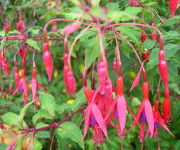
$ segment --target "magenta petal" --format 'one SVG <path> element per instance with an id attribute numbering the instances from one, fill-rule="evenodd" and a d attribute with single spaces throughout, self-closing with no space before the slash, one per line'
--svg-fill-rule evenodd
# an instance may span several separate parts
<path id="1" fill-rule="evenodd" d="M 141 113 L 143 112 L 144 108 L 144 101 L 142 101 L 138 110 L 137 114 L 136 114 L 134 122 L 133 121 L 132 126 L 136 125 L 137 124 L 138 124 L 139 119 L 140 121 Z"/>
<path id="2" fill-rule="evenodd" d="M 117 99 L 117 109 L 119 118 L 120 130 L 121 128 L 120 132 L 121 136 L 123 132 L 125 127 L 126 119 L 126 109 L 127 111 L 126 105 L 126 101 L 124 95 L 120 95 L 122 96 L 118 96 Z"/>
<path id="3" fill-rule="evenodd" d="M 96 104 L 92 104 L 92 113 L 99 126 L 103 132 L 106 137 L 108 137 L 106 125 L 102 115 L 97 105 Z"/>
<path id="4" fill-rule="evenodd" d="M 152 107 L 149 101 L 150 100 L 144 100 L 145 104 L 144 102 L 145 106 L 145 113 L 147 120 L 149 128 L 150 134 L 151 132 L 151 138 L 153 136 L 154 130 L 154 120 Z"/>
<path id="5" fill-rule="evenodd" d="M 38 88 L 36 79 L 32 78 L 31 82 L 32 84 L 32 99 L 35 100 L 36 99 L 37 89 Z"/>
<path id="6" fill-rule="evenodd" d="M 136 77 L 133 81 L 132 85 L 130 89 L 131 92 L 138 84 L 140 80 L 140 72 L 139 72 Z"/>
<path id="7" fill-rule="evenodd" d="M 85 111 L 85 119 L 84 132 L 83 139 L 84 139 L 87 133 L 89 127 L 90 119 L 91 109 L 91 105 L 87 106 L 87 107 Z"/>

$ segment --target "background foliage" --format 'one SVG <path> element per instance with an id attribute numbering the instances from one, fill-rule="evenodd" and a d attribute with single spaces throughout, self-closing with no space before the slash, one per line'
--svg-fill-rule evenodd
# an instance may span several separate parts
<path id="1" fill-rule="evenodd" d="M 54 60 L 55 68 L 52 82 L 48 83 L 44 67 L 42 61 L 42 41 L 27 40 L 26 43 L 36 50 L 35 62 L 38 68 L 38 80 L 50 94 L 40 92 L 40 105 L 35 108 L 30 104 L 22 109 L 22 97 L 19 95 L 12 97 L 9 95 L 5 97 L 1 92 L 0 105 L 1 123 L 11 126 L 9 133 L 6 134 L 6 139 L 13 137 L 11 133 L 14 129 L 18 132 L 23 128 L 37 128 L 49 125 L 62 119 L 69 114 L 75 111 L 87 103 L 82 90 L 82 80 L 81 76 L 84 66 L 84 56 L 86 51 L 86 59 L 87 67 L 92 67 L 92 65 L 99 55 L 98 38 L 95 32 L 87 31 L 80 39 L 75 46 L 73 53 L 72 64 L 78 88 L 77 97 L 75 100 L 71 97 L 66 96 L 65 91 L 62 74 L 63 62 L 63 46 L 61 41 L 51 41 L 50 44 Z M 168 125 L 175 137 L 160 129 L 159 134 L 160 145 L 163 150 L 173 149 L 177 150 L 180 149 L 180 130 L 179 126 L 180 122 L 180 88 L 179 90 L 180 80 L 179 76 L 180 70 L 180 16 L 169 18 L 168 2 L 165 0 L 143 0 L 144 4 L 152 8 L 155 15 L 155 24 L 163 34 L 165 39 L 165 50 L 169 68 L 169 84 L 171 93 L 172 107 L 172 122 Z M 9 21 L 13 28 L 8 34 L 9 36 L 18 34 L 15 28 L 17 21 L 17 11 L 21 11 L 27 30 L 26 34 L 28 38 L 33 38 L 37 37 L 42 38 L 42 31 L 46 22 L 54 18 L 64 18 L 77 19 L 82 16 L 89 20 L 89 16 L 83 12 L 80 8 L 76 7 L 77 0 L 69 0 L 71 1 L 62 0 L 59 8 L 56 8 L 56 0 L 0 0 L 0 36 L 4 36 L 3 25 L 5 21 Z M 82 143 L 82 125 L 83 114 L 74 115 L 72 120 L 61 124 L 59 128 L 53 131 L 40 131 L 35 135 L 33 147 L 34 150 L 49 149 L 51 142 L 54 136 L 54 142 L 52 149 L 62 150 L 87 149 L 95 149 L 90 133 Z M 107 15 L 98 7 L 93 7 L 91 13 L 95 16 L 100 16 L 105 20 L 110 19 L 114 22 L 133 22 L 135 18 L 137 22 L 141 22 L 141 14 L 144 14 L 145 23 L 151 23 L 151 13 L 147 8 L 135 7 L 130 7 L 127 0 L 114 0 L 110 2 L 107 0 L 100 1 L 93 0 L 94 4 L 109 8 Z M 150 100 L 153 102 L 155 99 L 155 93 L 158 83 L 158 72 L 157 68 L 158 58 L 158 47 L 157 43 L 148 38 L 145 43 L 141 43 L 140 39 L 137 35 L 141 35 L 141 29 L 137 27 L 127 26 L 122 26 L 117 29 L 136 47 L 136 49 L 140 55 L 144 49 L 152 50 L 149 63 L 144 64 L 148 71 L 149 80 L 151 88 Z M 139 65 L 131 48 L 123 39 L 120 46 L 123 66 L 123 74 L 125 81 L 125 88 L 127 101 L 135 113 L 141 101 L 141 84 L 130 93 L 129 90 L 133 80 L 138 71 Z M 105 144 L 95 146 L 106 150 L 113 150 L 120 149 L 122 141 L 118 138 L 115 130 L 111 129 L 109 132 L 110 137 Z M 137 128 L 133 128 L 125 137 L 124 143 L 124 149 L 140 149 L 140 144 L 137 137 L 138 133 Z M 13 57 L 21 43 L 20 41 L 13 41 L 9 40 L 5 42 L 1 39 L 1 45 L 7 49 L 6 54 L 12 69 L 13 65 Z M 106 37 L 105 41 L 108 63 L 112 64 L 114 56 L 115 41 L 110 38 Z M 13 76 L 13 69 L 9 77 L 0 70 L 1 74 L 0 79 L 0 87 L 6 89 L 10 86 L 10 84 L 14 85 Z M 62 29 L 68 23 L 62 22 L 57 24 L 58 29 L 56 33 L 50 32 L 51 28 L 49 28 L 48 36 L 52 37 L 64 38 L 61 34 Z M 27 70 L 26 77 L 29 82 L 31 78 L 32 62 L 32 52 L 29 52 L 27 59 Z M 144 143 L 145 149 L 156 149 L 158 138 L 148 139 Z M 21 149 L 22 143 L 33 135 L 24 137 L 18 136 L 17 149 Z M 112 80 L 116 80 L 112 70 L 111 64 L 109 67 L 109 73 Z M 132 119 L 128 113 L 127 129 L 129 129 Z M 160 24 L 159 15 L 165 22 L 165 24 Z M 7 145 L 1 144 L 0 149 L 4 149 Z M 76 32 L 72 37 L 72 40 L 77 34 Z M 151 30 L 147 30 L 147 34 L 151 32 Z M 162 103 L 163 95 L 160 98 Z M 176 14 L 180 13 L 179 9 Z"/>

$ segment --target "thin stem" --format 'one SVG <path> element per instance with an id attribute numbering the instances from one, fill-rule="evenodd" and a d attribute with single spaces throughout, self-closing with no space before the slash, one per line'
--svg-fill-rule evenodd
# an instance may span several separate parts
<path id="1" fill-rule="evenodd" d="M 35 60 L 35 49 L 33 52 L 33 67 L 36 67 Z"/>
<path id="2" fill-rule="evenodd" d="M 50 125 L 40 128 L 36 129 L 32 128 L 34 129 L 27 129 L 23 130 L 23 132 L 21 133 L 27 134 L 32 133 L 30 132 L 37 133 L 35 132 L 46 130 L 51 128 L 55 128 L 59 127 L 59 125 L 67 121 L 71 120 L 72 117 L 76 114 L 80 112 L 85 110 L 85 107 L 81 107 L 81 108 L 69 115 L 64 119 L 56 123 L 54 123 Z"/>
<path id="3" fill-rule="evenodd" d="M 147 77 L 145 69 L 143 65 L 143 63 L 140 58 L 137 52 L 133 46 L 129 41 L 129 40 L 126 39 L 121 33 L 117 32 L 121 38 L 123 38 L 129 45 L 133 50 L 141 66 L 143 66 L 142 70 L 143 74 L 144 80 L 147 81 Z"/>
<path id="4" fill-rule="evenodd" d="M 52 137 L 50 146 L 50 150 L 52 150 L 52 148 L 54 141 L 55 132 L 54 130 Z"/>
<path id="5" fill-rule="evenodd" d="M 12 37 L 6 36 L 8 37 L 0 37 L 0 39 L 11 40 L 33 40 L 37 41 L 44 40 L 44 38 L 18 38 Z M 48 38 L 48 40 L 50 40 L 54 41 L 55 40 L 62 41 L 65 39 L 61 38 Z"/>
<path id="6" fill-rule="evenodd" d="M 102 35 L 101 27 L 99 23 L 99 22 L 98 20 L 98 25 L 96 27 L 98 30 L 98 34 L 100 47 L 101 57 L 102 60 L 106 59 L 105 58 L 105 52 L 103 44 Z"/>
<path id="7" fill-rule="evenodd" d="M 63 18 L 59 18 L 57 19 L 53 19 L 49 21 L 45 24 L 44 29 L 43 31 L 46 32 L 48 25 L 54 22 L 63 21 L 69 21 L 81 23 L 86 25 L 90 25 L 87 23 L 83 23 L 79 20 L 67 19 Z"/>
<path id="8" fill-rule="evenodd" d="M 72 51 L 75 44 L 80 37 L 91 27 L 91 24 L 90 24 L 78 34 L 78 37 L 77 35 L 73 42 L 70 48 L 69 53 L 69 58 L 70 56 L 69 61 L 70 63 L 71 55 Z"/>
<path id="9" fill-rule="evenodd" d="M 141 150 L 144 150 L 144 141 L 141 145 Z"/>
<path id="10" fill-rule="evenodd" d="M 160 30 L 154 26 L 146 24 L 134 23 L 118 23 L 116 24 L 111 24 L 105 25 L 105 29 L 106 28 L 113 26 L 127 25 L 132 25 L 145 27 L 155 29 L 153 30 L 157 31 L 158 35 L 159 33 L 160 39 L 163 39 L 163 36 Z"/>

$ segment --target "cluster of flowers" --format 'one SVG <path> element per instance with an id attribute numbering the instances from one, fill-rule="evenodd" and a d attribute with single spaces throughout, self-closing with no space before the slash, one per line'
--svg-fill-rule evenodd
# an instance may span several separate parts
<path id="1" fill-rule="evenodd" d="M 24 33 L 26 30 L 26 28 L 21 16 L 19 15 L 17 24 L 16 25 L 16 30 L 19 31 L 19 35 L 14 37 L 21 37 L 22 39 L 22 46 L 20 47 L 19 48 L 15 56 L 14 57 L 14 80 L 16 85 L 16 89 L 14 91 L 11 85 L 9 91 L 10 95 L 14 96 L 17 92 L 22 92 L 23 99 L 24 103 L 24 105 L 28 104 L 28 85 L 26 79 L 26 57 L 28 53 L 29 49 L 29 46 L 26 45 L 24 41 Z M 36 78 L 36 66 L 33 57 L 33 66 L 31 83 L 32 95 L 32 99 L 34 100 L 34 104 L 37 105 L 38 103 L 38 89 L 40 88 L 45 91 L 45 90 L 39 83 Z M 5 49 L 2 49 L 0 53 L 0 61 L 1 67 L 6 73 L 10 75 L 10 68 L 7 61 L 5 53 Z M 5 22 L 4 26 L 4 30 L 6 34 L 11 30 L 11 26 L 9 22 Z M 21 58 L 21 65 L 22 67 L 20 71 L 18 68 L 18 63 L 16 59 L 16 56 L 18 53 Z M 8 38 L 4 38 L 7 40 L 8 40 Z M 13 39 L 16 40 L 16 39 L 17 38 Z"/>
<path id="2" fill-rule="evenodd" d="M 108 138 L 108 133 L 107 128 L 112 127 L 116 128 L 119 137 L 123 140 L 123 135 L 126 134 L 126 124 L 127 110 L 131 111 L 126 101 L 124 90 L 124 81 L 122 71 L 122 64 L 120 56 L 120 52 L 118 43 L 117 34 L 112 23 L 111 27 L 101 26 L 98 19 L 92 21 L 98 30 L 98 34 L 100 42 L 100 51 L 101 53 L 96 68 L 98 80 L 98 86 L 96 87 L 89 88 L 87 82 L 87 76 L 88 70 L 85 68 L 83 75 L 83 83 L 84 93 L 88 104 L 85 111 L 84 124 L 84 138 L 86 137 L 89 127 L 92 127 L 93 143 L 100 143 L 104 141 L 104 137 Z M 149 133 L 151 137 L 156 137 L 158 134 L 158 126 L 162 127 L 171 134 L 166 124 L 170 121 L 170 98 L 168 82 L 168 66 L 165 57 L 163 37 L 158 37 L 154 31 L 151 35 L 151 39 L 159 42 L 160 47 L 159 56 L 159 61 L 158 65 L 160 76 L 164 86 L 164 98 L 162 108 L 162 116 L 159 110 L 159 103 L 158 99 L 159 95 L 159 89 L 158 87 L 156 101 L 153 108 L 149 100 L 149 85 L 146 71 L 142 62 L 140 70 L 133 82 L 131 90 L 139 84 L 141 73 L 143 77 L 142 94 L 142 100 L 136 116 L 132 115 L 134 120 L 132 126 L 138 125 L 140 127 L 139 136 L 140 141 L 143 142 L 145 138 Z M 76 83 L 71 65 L 71 51 L 68 46 L 68 37 L 73 33 L 80 29 L 80 23 L 76 20 L 75 23 L 68 24 L 61 32 L 65 35 L 64 42 L 64 60 L 63 58 L 64 66 L 63 70 L 64 82 L 68 96 L 75 96 L 76 92 Z M 27 45 L 23 45 L 18 51 L 22 61 L 22 74 L 20 77 L 16 59 L 14 59 L 14 77 L 17 88 L 12 93 L 14 96 L 17 92 L 21 91 L 24 98 L 24 105 L 28 104 L 28 88 L 25 76 L 26 68 L 26 56 L 29 49 Z M 102 42 L 102 32 L 107 29 L 113 31 L 116 40 L 115 57 L 113 63 L 113 70 L 117 75 L 115 87 L 113 84 L 108 73 L 108 64 Z M 46 29 L 44 31 L 43 60 L 44 65 L 48 76 L 48 80 L 51 81 L 53 72 L 53 59 L 48 41 Z M 33 59 L 32 81 L 31 79 L 32 91 L 32 98 L 35 104 L 38 104 L 38 88 L 44 89 L 36 79 L 36 66 Z M 0 53 L 0 66 L 8 75 L 10 72 L 4 49 L 2 49 Z M 21 16 L 19 16 L 16 28 L 22 36 L 26 28 Z M 142 43 L 146 41 L 146 36 L 145 29 L 143 26 L 142 30 L 141 39 Z M 10 23 L 5 23 L 4 28 L 6 34 L 11 28 Z M 139 2 L 135 0 L 130 0 L 129 3 L 134 6 L 140 6 Z M 144 52 L 142 56 L 146 62 L 149 60 L 149 56 Z M 56 22 L 53 24 L 52 30 L 53 32 L 57 30 Z M 132 25 L 139 25 L 136 23 L 128 23 Z M 154 28 L 154 23 L 149 27 Z M 172 17 L 175 13 L 171 13 Z"/>

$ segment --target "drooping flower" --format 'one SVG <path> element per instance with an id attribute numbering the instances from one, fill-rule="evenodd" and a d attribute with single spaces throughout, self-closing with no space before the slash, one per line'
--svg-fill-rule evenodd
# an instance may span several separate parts
<path id="1" fill-rule="evenodd" d="M 66 25 L 62 31 L 63 34 L 69 35 L 77 31 L 77 29 L 78 31 L 80 27 L 80 23 L 74 22 L 76 23 L 73 23 Z"/>
<path id="2" fill-rule="evenodd" d="M 84 130 L 84 134 L 83 138 L 85 138 L 86 135 L 89 127 L 90 126 L 97 124 L 102 131 L 104 135 L 104 136 L 108 138 L 108 135 L 106 125 L 104 119 L 100 110 L 96 104 L 91 102 L 87 107 L 85 111 L 85 123 Z"/>
<path id="3" fill-rule="evenodd" d="M 129 4 L 135 7 L 139 6 L 140 5 L 138 1 L 139 0 L 129 0 Z"/>
<path id="4" fill-rule="evenodd" d="M 150 131 L 151 137 L 153 136 L 154 132 L 154 119 L 152 107 L 149 100 L 149 86 L 148 82 L 144 82 L 142 87 L 143 99 L 141 103 L 135 118 L 134 122 L 132 123 L 133 127 L 135 125 L 140 121 L 144 121 L 148 123 L 148 130 Z"/>
<path id="5" fill-rule="evenodd" d="M 21 16 L 19 16 L 18 19 L 18 21 L 16 25 L 16 29 L 20 32 L 21 32 L 21 33 L 25 31 L 26 29 L 24 22 L 25 21 L 23 21 Z"/>
<path id="6" fill-rule="evenodd" d="M 105 60 L 101 60 L 103 61 L 99 61 L 97 65 L 97 69 L 99 84 L 99 86 L 101 90 L 100 89 L 100 94 L 103 95 L 105 94 L 105 86 L 107 78 L 108 72 L 107 61 Z"/>
<path id="7" fill-rule="evenodd" d="M 126 117 L 127 105 L 126 100 L 124 94 L 124 85 L 122 76 L 118 76 L 116 82 L 116 89 L 117 97 L 113 100 L 111 105 L 108 110 L 108 114 L 106 115 L 105 120 L 107 120 L 110 116 L 113 111 L 115 115 L 115 116 L 118 120 L 118 122 L 116 126 L 118 133 L 119 137 L 122 138 L 122 134 L 124 133 L 125 129 Z"/>
<path id="8" fill-rule="evenodd" d="M 9 75 L 10 75 L 10 68 L 8 62 L 6 58 L 5 50 L 3 48 L 0 53 L 0 66 L 3 70 L 5 72 Z"/>
<path id="9" fill-rule="evenodd" d="M 158 65 L 159 71 L 162 81 L 163 81 L 164 85 L 168 85 L 168 68 L 167 63 L 165 58 L 165 54 L 164 50 L 160 50 L 159 55 L 159 61 Z"/>
<path id="10" fill-rule="evenodd" d="M 44 44 L 43 53 L 43 60 L 46 71 L 48 76 L 48 80 L 51 81 L 52 80 L 53 68 L 53 61 L 52 54 L 51 54 L 49 45 L 46 41 Z"/>
<path id="11" fill-rule="evenodd" d="M 37 73 L 36 68 L 37 67 L 33 67 L 32 76 L 31 82 L 32 86 L 32 98 L 34 102 L 35 105 L 39 104 L 38 103 L 38 90 L 39 88 L 43 90 L 44 92 L 45 90 L 42 86 L 37 80 L 36 77 L 36 71 Z"/>
<path id="12" fill-rule="evenodd" d="M 11 29 L 11 24 L 9 22 L 5 22 L 4 25 L 4 29 L 5 33 L 9 32 Z"/>
<path id="13" fill-rule="evenodd" d="M 170 120 L 171 112 L 171 102 L 169 93 L 169 89 L 167 85 L 165 85 L 164 94 L 163 106 L 162 104 L 163 107 L 162 108 L 164 121 L 167 122 L 171 121 Z"/>
<path id="14" fill-rule="evenodd" d="M 170 12 L 171 16 L 169 17 L 174 17 L 176 10 L 178 7 L 178 0 L 169 0 L 169 4 Z"/>
<path id="15" fill-rule="evenodd" d="M 17 92 L 22 91 L 23 96 L 24 100 L 24 105 L 28 104 L 28 89 L 25 77 L 25 69 L 22 69 L 22 77 L 20 78 L 18 86 L 12 95 L 13 97 Z"/>

